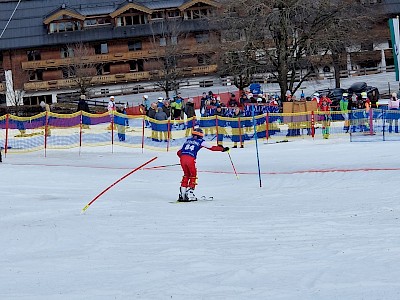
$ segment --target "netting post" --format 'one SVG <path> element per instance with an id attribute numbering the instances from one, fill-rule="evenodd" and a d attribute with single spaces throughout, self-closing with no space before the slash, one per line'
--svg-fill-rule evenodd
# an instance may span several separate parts
<path id="1" fill-rule="evenodd" d="M 111 115 L 111 140 L 112 148 L 112 152 L 113 154 L 114 138 L 114 110 L 110 111 L 112 112 Z"/>
<path id="2" fill-rule="evenodd" d="M 8 147 L 8 140 L 9 124 L 9 114 L 7 114 L 6 117 L 6 131 L 5 146 L 5 156 L 6 158 Z"/>
<path id="3" fill-rule="evenodd" d="M 219 145 L 219 142 L 218 135 L 219 137 L 218 132 L 218 115 L 215 115 L 216 123 L 215 122 L 216 126 L 216 133 L 217 141 L 217 145 Z"/>
<path id="4" fill-rule="evenodd" d="M 143 154 L 144 146 L 144 138 L 145 134 L 144 136 L 145 128 L 145 116 L 143 113 L 142 120 L 142 142 L 141 149 L 142 147 L 142 152 Z"/>
<path id="5" fill-rule="evenodd" d="M 266 137 L 268 143 L 269 135 L 269 113 L 267 110 L 265 123 L 266 131 Z"/>
<path id="6" fill-rule="evenodd" d="M 79 145 L 79 155 L 81 154 L 82 140 L 82 121 L 83 123 L 82 109 L 80 112 L 80 130 Z"/>
<path id="7" fill-rule="evenodd" d="M 315 115 L 313 110 L 311 113 L 311 133 L 313 139 L 315 136 Z"/>
<path id="8" fill-rule="evenodd" d="M 373 108 L 370 108 L 369 113 L 369 121 L 370 135 L 373 135 Z"/>
<path id="9" fill-rule="evenodd" d="M 238 125 L 239 133 L 240 143 L 240 147 L 242 144 L 242 133 L 241 126 L 240 117 L 238 117 Z"/>
<path id="10" fill-rule="evenodd" d="M 167 153 L 169 150 L 170 138 L 170 134 L 171 124 L 170 119 L 168 119 L 167 128 Z"/>
<path id="11" fill-rule="evenodd" d="M 386 125 L 385 127 L 386 121 L 386 111 L 388 110 L 384 109 L 383 108 L 382 113 L 383 117 L 382 115 L 383 123 L 383 141 L 385 141 L 385 129 Z"/>
<path id="12" fill-rule="evenodd" d="M 47 157 L 47 143 L 48 127 L 48 111 L 46 111 L 45 118 L 45 123 L 44 140 L 44 156 Z"/>

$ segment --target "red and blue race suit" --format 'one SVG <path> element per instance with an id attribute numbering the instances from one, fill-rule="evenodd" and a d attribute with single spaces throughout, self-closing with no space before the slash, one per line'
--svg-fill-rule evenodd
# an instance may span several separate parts
<path id="1" fill-rule="evenodd" d="M 181 183 L 181 187 L 190 188 L 194 189 L 196 185 L 197 174 L 196 161 L 198 151 L 203 147 L 208 149 L 212 151 L 223 151 L 224 148 L 220 146 L 210 146 L 201 138 L 191 137 L 184 143 L 182 147 L 177 153 L 180 158 L 180 163 L 184 174 Z"/>

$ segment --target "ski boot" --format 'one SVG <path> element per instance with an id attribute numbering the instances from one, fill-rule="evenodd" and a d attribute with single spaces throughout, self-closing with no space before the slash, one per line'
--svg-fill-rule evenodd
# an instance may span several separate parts
<path id="1" fill-rule="evenodd" d="M 185 195 L 185 199 L 188 199 L 185 201 L 197 201 L 197 199 L 195 195 L 194 194 L 194 190 L 193 188 L 189 188 L 189 190 L 188 188 Z"/>
<path id="2" fill-rule="evenodd" d="M 189 201 L 186 195 L 186 187 L 180 187 L 180 193 L 178 197 L 178 202 L 187 202 Z"/>

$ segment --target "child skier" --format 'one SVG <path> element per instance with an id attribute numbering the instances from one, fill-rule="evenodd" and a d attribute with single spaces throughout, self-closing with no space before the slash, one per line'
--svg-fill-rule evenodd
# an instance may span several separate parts
<path id="1" fill-rule="evenodd" d="M 194 201 L 198 200 L 197 199 L 194 194 L 195 184 L 196 186 L 197 172 L 196 164 L 197 152 L 203 147 L 208 149 L 212 151 L 219 151 L 224 152 L 229 150 L 229 147 L 215 146 L 209 146 L 203 139 L 204 135 L 202 129 L 198 128 L 194 128 L 192 131 L 192 137 L 188 138 L 181 148 L 177 153 L 180 158 L 180 162 L 182 169 L 184 173 L 181 183 L 179 196 L 178 201 L 183 202 Z"/>

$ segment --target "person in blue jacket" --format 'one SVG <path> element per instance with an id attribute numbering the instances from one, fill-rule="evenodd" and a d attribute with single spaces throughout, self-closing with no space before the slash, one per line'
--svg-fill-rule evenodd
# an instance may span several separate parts
<path id="1" fill-rule="evenodd" d="M 180 190 L 178 201 L 183 202 L 194 201 L 198 200 L 194 194 L 194 190 L 196 185 L 197 175 L 196 160 L 198 151 L 202 148 L 205 148 L 212 151 L 219 151 L 224 152 L 229 150 L 229 147 L 215 146 L 211 146 L 206 143 L 203 138 L 204 136 L 203 132 L 201 128 L 194 128 L 192 131 L 192 136 L 188 138 L 181 148 L 177 153 L 180 159 L 180 164 L 184 174 L 181 181 Z"/>

